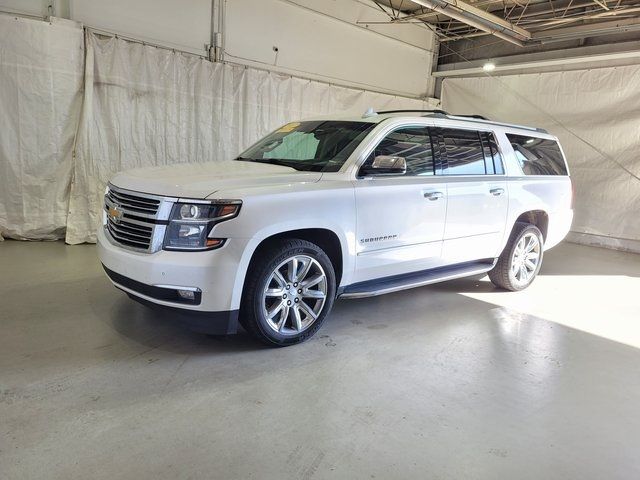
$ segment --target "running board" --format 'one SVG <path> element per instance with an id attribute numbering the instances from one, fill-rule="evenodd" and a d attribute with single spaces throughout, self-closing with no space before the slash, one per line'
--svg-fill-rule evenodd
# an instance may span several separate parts
<path id="1" fill-rule="evenodd" d="M 492 269 L 496 263 L 498 259 L 488 259 L 480 261 L 470 262 L 443 267 L 400 275 L 388 277 L 356 283 L 348 286 L 344 288 L 343 292 L 338 295 L 339 298 L 361 298 L 381 295 L 407 289 L 419 287 L 431 284 L 455 279 L 485 273 Z"/>

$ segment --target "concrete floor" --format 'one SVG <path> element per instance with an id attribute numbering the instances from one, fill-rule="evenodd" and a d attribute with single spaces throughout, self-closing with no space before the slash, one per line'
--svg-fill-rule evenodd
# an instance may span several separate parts
<path id="1" fill-rule="evenodd" d="M 640 256 L 563 243 L 547 254 L 541 275 L 528 291 L 516 293 L 498 292 L 484 279 L 466 279 L 377 298 L 337 302 L 333 315 L 315 338 L 300 346 L 283 349 L 263 348 L 243 334 L 224 339 L 198 335 L 135 303 L 109 284 L 97 263 L 94 247 L 5 241 L 0 249 L 0 479 L 130 478 L 177 479 L 309 479 L 314 478 L 385 479 L 640 479 Z"/>

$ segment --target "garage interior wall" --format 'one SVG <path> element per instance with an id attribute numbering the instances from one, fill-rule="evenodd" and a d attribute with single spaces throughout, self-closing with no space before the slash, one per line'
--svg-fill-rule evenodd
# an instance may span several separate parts
<path id="1" fill-rule="evenodd" d="M 407 108 L 430 108 L 427 102 L 337 86 L 261 70 L 209 62 L 204 59 L 113 38 L 105 38 L 88 32 L 87 70 L 92 70 L 93 79 L 87 81 L 84 117 L 91 120 L 81 123 L 67 225 L 66 243 L 93 242 L 102 204 L 102 194 L 110 176 L 119 170 L 144 166 L 231 159 L 266 133 L 291 120 L 338 112 L 361 114 L 370 106 L 380 109 Z"/>
<path id="2" fill-rule="evenodd" d="M 422 100 L 345 87 L 237 65 L 213 63 L 201 57 L 93 33 L 63 20 L 42 21 L 0 15 L 1 48 L 0 63 L 0 84 L 14 87 L 0 89 L 3 108 L 0 114 L 0 166 L 5 170 L 0 181 L 0 235 L 23 239 L 56 239 L 65 235 L 68 243 L 93 242 L 101 211 L 101 196 L 107 180 L 117 170 L 135 167 L 231 158 L 267 132 L 290 120 L 325 113 L 361 113 L 367 108 L 427 108 L 437 105 L 433 99 Z"/>
<path id="3" fill-rule="evenodd" d="M 225 61 L 343 85 L 412 97 L 432 97 L 434 88 L 431 72 L 437 45 L 436 36 L 427 26 L 414 24 L 394 25 L 375 23 L 388 21 L 388 16 L 369 0 L 334 0 L 330 1 L 306 0 L 169 0 L 68 0 L 71 19 L 89 26 L 198 54 L 204 54 L 206 44 L 212 44 L 211 31 L 220 31 L 219 41 L 223 43 Z M 223 18 L 223 27 L 212 25 L 211 12 L 215 5 Z M 0 5 L 10 0 L 0 0 Z"/>
<path id="4" fill-rule="evenodd" d="M 425 26 L 410 25 L 358 24 L 363 21 L 380 22 L 388 21 L 388 17 L 369 0 L 334 0 L 327 2 L 312 0 L 285 1 L 281 0 L 234 0 L 226 2 L 225 23 L 225 60 L 292 74 L 307 76 L 330 82 L 347 83 L 361 88 L 414 97 L 433 97 L 435 82 L 431 74 L 437 42 L 434 33 Z"/>
<path id="5" fill-rule="evenodd" d="M 581 243 L 640 252 L 640 117 L 640 65 L 584 70 L 466 78 L 445 78 L 442 87 L 442 109 L 460 114 L 472 113 L 503 121 L 545 128 L 560 139 L 570 167 L 575 194 L 574 205 L 575 215 L 569 239 Z"/>

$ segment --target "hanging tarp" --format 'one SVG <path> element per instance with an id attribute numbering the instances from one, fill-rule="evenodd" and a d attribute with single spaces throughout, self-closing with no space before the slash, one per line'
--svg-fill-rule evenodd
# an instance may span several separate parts
<path id="1" fill-rule="evenodd" d="M 321 114 L 362 113 L 369 105 L 378 108 L 428 108 L 426 102 L 336 86 L 244 67 L 213 63 L 199 57 L 87 32 L 69 22 L 49 23 L 0 15 L 0 234 L 11 238 L 34 239 L 66 238 L 67 243 L 93 242 L 101 211 L 102 194 L 106 182 L 116 171 L 136 167 L 230 159 L 267 132 L 288 121 Z M 77 136 L 75 158 L 72 154 L 76 130 Z"/>
<path id="2" fill-rule="evenodd" d="M 640 143 L 640 65 L 597 69 L 491 77 L 444 79 L 442 93 L 442 105 L 445 110 L 452 113 L 477 113 L 496 120 L 545 128 L 560 139 L 569 163 L 575 190 L 575 215 L 570 238 L 581 243 L 599 244 L 617 248 L 640 251 Z"/>
<path id="3" fill-rule="evenodd" d="M 81 102 L 83 53 L 83 30 L 79 26 L 50 23 L 0 15 L 0 236 L 22 239 L 56 239 L 64 235 L 67 216 L 68 199 L 71 176 L 73 139 L 78 122 Z"/>
<path id="4" fill-rule="evenodd" d="M 68 243 L 94 242 L 102 205 L 102 195 L 107 181 L 116 171 L 137 167 L 192 162 L 218 161 L 231 159 L 266 133 L 289 121 L 320 114 L 343 113 L 363 113 L 369 105 L 378 108 L 428 108 L 426 102 L 336 86 L 255 69 L 210 62 L 200 58 L 89 32 L 87 40 L 87 62 L 86 97 L 80 130 L 72 188 L 66 239 Z"/>

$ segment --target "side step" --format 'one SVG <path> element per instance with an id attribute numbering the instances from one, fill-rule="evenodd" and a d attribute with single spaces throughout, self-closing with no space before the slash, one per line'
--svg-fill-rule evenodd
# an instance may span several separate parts
<path id="1" fill-rule="evenodd" d="M 445 281 L 485 273 L 493 268 L 498 259 L 486 259 L 479 261 L 469 262 L 443 267 L 387 277 L 361 282 L 346 286 L 342 293 L 337 297 L 341 298 L 359 298 L 370 297 Z"/>

